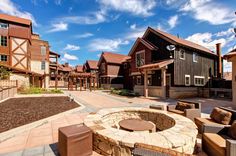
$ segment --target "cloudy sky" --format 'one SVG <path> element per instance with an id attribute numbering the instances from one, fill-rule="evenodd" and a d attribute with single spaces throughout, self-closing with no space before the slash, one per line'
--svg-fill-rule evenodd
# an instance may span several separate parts
<path id="1" fill-rule="evenodd" d="M 0 0 L 0 12 L 32 19 L 34 27 L 33 31 L 40 34 L 41 38 L 50 42 L 51 50 L 61 54 L 61 62 L 69 62 L 71 65 L 82 64 L 88 59 L 98 59 L 101 51 L 111 51 L 127 55 L 136 38 L 143 35 L 145 29 L 149 26 L 163 30 L 175 35 L 179 35 L 182 38 L 193 41 L 209 48 L 215 51 L 215 44 L 219 42 L 223 44 L 223 55 L 236 45 L 236 40 L 233 33 L 232 28 L 236 26 L 236 15 L 234 15 L 236 5 L 235 0 L 229 0 L 225 1 L 219 0 Z M 225 69 L 229 70 L 230 66 L 226 63 Z"/>

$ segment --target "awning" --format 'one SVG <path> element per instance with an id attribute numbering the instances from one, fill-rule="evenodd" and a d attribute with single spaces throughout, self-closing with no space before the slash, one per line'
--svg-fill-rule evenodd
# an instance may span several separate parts
<path id="1" fill-rule="evenodd" d="M 174 61 L 174 59 L 167 59 L 169 60 L 165 60 L 155 63 L 151 64 L 147 64 L 142 66 L 137 69 L 141 70 L 157 70 L 162 68 L 168 65 L 173 63 Z"/>
<path id="2" fill-rule="evenodd" d="M 27 70 L 22 69 L 14 67 L 8 65 L 0 64 L 0 66 L 2 66 L 11 70 L 16 73 L 19 73 L 32 75 L 41 77 L 44 75 L 39 73 L 38 73 Z"/>

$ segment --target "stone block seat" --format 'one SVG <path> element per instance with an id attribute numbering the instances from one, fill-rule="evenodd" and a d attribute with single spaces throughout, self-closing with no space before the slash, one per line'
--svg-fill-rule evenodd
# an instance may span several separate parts
<path id="1" fill-rule="evenodd" d="M 236 154 L 236 121 L 229 127 L 222 127 L 216 134 L 214 128 L 210 129 L 210 128 L 205 131 L 202 136 L 202 147 L 204 151 L 205 152 L 210 156 L 235 156 Z"/>
<path id="2" fill-rule="evenodd" d="M 168 111 L 174 113 L 185 116 L 186 117 L 192 120 L 193 122 L 194 120 L 194 118 L 202 116 L 201 115 L 201 103 L 194 102 L 188 101 L 179 100 L 176 105 L 168 105 L 167 108 Z"/>
<path id="3" fill-rule="evenodd" d="M 199 133 L 201 134 L 205 132 L 206 129 L 211 129 L 212 132 L 214 130 L 216 132 L 217 132 L 224 127 L 228 127 L 232 124 L 235 119 L 236 121 L 236 110 L 230 109 L 231 108 L 219 107 L 215 107 L 210 115 L 210 117 L 208 118 L 202 118 L 198 117 L 194 119 L 196 125 L 197 125 Z M 211 126 L 208 126 L 209 125 Z"/>

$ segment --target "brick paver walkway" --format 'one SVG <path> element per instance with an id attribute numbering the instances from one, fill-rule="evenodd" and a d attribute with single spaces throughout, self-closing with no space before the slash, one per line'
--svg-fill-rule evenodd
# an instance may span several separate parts
<path id="1" fill-rule="evenodd" d="M 0 144 L 0 156 L 22 156 L 31 155 L 35 152 L 35 156 L 44 155 L 56 155 L 57 153 L 54 149 L 55 145 L 58 141 L 58 128 L 70 125 L 82 123 L 84 118 L 91 112 L 95 112 L 102 108 L 121 107 L 125 106 L 140 107 L 147 107 L 152 104 L 162 104 L 164 105 L 173 104 L 177 101 L 173 100 L 165 100 L 165 101 L 155 98 L 146 99 L 144 98 L 128 98 L 117 96 L 111 95 L 105 92 L 101 91 L 90 92 L 88 91 L 65 91 L 65 94 L 69 95 L 75 98 L 77 101 L 85 106 L 85 109 L 79 111 L 72 114 L 64 115 L 57 119 L 36 128 L 34 128 L 18 135 L 1 143 Z M 218 106 L 232 106 L 232 102 L 228 101 L 208 99 L 194 98 L 189 100 L 198 101 L 202 103 L 202 112 L 206 113 L 210 113 L 213 107 Z M 94 156 L 99 154 L 93 153 Z M 14 152 L 10 154 L 9 152 Z M 9 154 L 3 154 L 7 153 Z"/>

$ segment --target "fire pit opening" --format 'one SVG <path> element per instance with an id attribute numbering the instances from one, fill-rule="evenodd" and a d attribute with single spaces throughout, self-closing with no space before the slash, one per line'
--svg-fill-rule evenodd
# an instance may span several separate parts
<path id="1" fill-rule="evenodd" d="M 167 115 L 162 113 L 151 112 L 145 111 L 119 111 L 121 112 L 116 112 L 108 114 L 102 117 L 102 122 L 108 126 L 118 129 L 132 132 L 143 131 L 156 132 L 165 130 L 170 128 L 174 126 L 175 124 L 175 120 Z"/>

